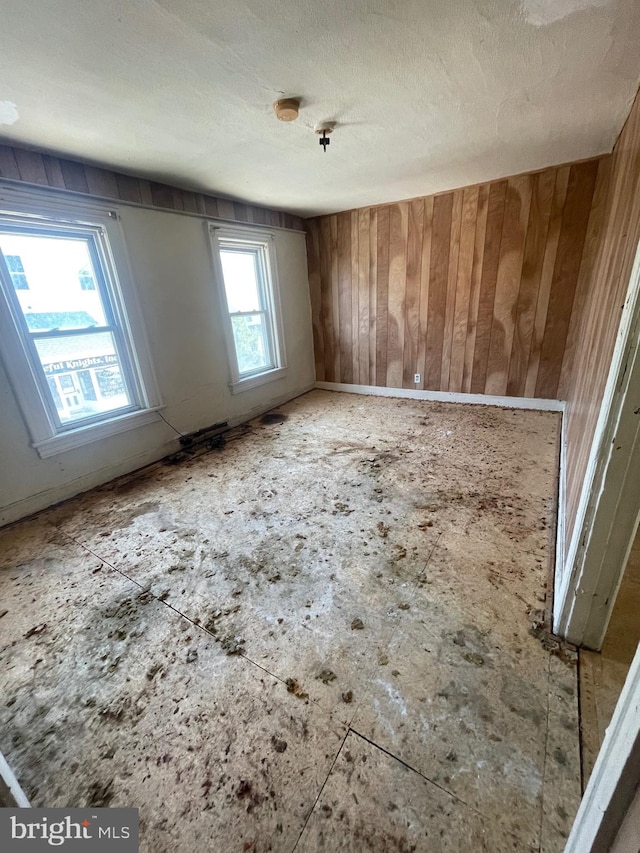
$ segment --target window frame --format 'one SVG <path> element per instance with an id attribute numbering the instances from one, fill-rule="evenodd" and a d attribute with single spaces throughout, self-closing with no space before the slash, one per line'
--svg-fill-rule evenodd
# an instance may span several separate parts
<path id="1" fill-rule="evenodd" d="M 100 333 L 114 332 L 123 377 L 131 402 L 129 406 L 76 421 L 61 423 L 47 383 L 47 378 L 35 348 L 33 333 L 29 331 L 6 264 L 0 253 L 0 354 L 34 448 L 43 459 L 159 419 L 157 412 L 162 406 L 152 365 L 145 331 L 132 282 L 121 225 L 116 211 L 84 202 L 54 200 L 42 194 L 23 192 L 19 194 L 11 188 L 0 186 L 0 224 L 15 227 L 20 233 L 51 234 L 88 239 L 98 291 L 102 297 L 109 328 L 99 328 Z M 68 330 L 60 335 L 82 333 Z"/>
<path id="2" fill-rule="evenodd" d="M 275 246 L 275 236 L 272 232 L 250 226 L 230 226 L 209 222 L 208 229 L 212 254 L 213 271 L 223 317 L 224 333 L 230 372 L 229 386 L 233 394 L 238 393 L 284 377 L 287 371 Z M 261 305 L 260 310 L 248 312 L 231 312 L 228 303 L 220 252 L 225 250 L 254 252 L 258 261 L 258 288 Z M 265 335 L 271 356 L 270 365 L 249 371 L 240 372 L 232 321 L 233 316 L 263 314 L 265 325 Z"/>

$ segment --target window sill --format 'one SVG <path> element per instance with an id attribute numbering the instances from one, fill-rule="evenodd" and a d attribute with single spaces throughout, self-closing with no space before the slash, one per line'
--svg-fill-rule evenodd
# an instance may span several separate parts
<path id="1" fill-rule="evenodd" d="M 117 434 L 157 421 L 162 420 L 157 413 L 161 406 L 125 414 L 110 420 L 77 428 L 39 441 L 32 444 L 41 458 L 45 459 Z"/>
<path id="2" fill-rule="evenodd" d="M 260 386 L 269 382 L 277 380 L 286 376 L 287 371 L 287 367 L 278 367 L 259 374 L 250 376 L 229 384 L 232 394 L 235 394 Z"/>

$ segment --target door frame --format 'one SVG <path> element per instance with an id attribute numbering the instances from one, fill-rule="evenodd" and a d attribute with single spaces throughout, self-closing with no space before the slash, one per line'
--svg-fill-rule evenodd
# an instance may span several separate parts
<path id="1" fill-rule="evenodd" d="M 553 632 L 578 645 L 600 650 L 640 519 L 640 246 L 639 242 L 622 312 L 618 334 L 595 432 L 575 523 L 564 565 L 561 552 L 557 556 L 554 596 Z"/>

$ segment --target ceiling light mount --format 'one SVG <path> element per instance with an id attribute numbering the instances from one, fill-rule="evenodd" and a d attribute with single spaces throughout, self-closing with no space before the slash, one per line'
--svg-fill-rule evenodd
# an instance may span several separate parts
<path id="1" fill-rule="evenodd" d="M 330 143 L 329 135 L 332 133 L 335 127 L 335 122 L 325 122 L 316 126 L 315 131 L 320 137 L 319 143 L 323 148 L 323 150 L 326 154 L 327 147 Z"/>
<path id="2" fill-rule="evenodd" d="M 293 98 L 284 98 L 275 102 L 273 106 L 276 117 L 280 120 L 286 122 L 290 122 L 297 119 L 299 112 L 300 103 L 299 99 Z"/>

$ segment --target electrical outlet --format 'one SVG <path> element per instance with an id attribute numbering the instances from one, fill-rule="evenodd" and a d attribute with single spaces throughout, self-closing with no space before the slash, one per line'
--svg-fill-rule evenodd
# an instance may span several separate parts
<path id="1" fill-rule="evenodd" d="M 421 375 L 419 373 L 415 373 L 414 376 L 414 384 L 420 384 L 421 379 Z"/>

